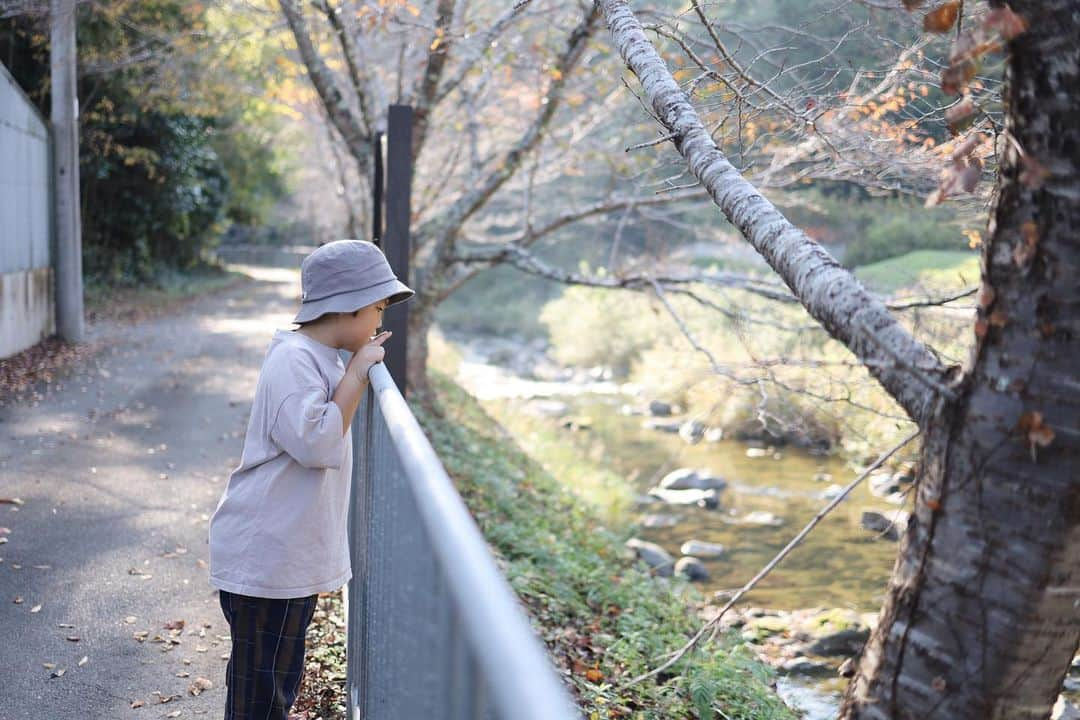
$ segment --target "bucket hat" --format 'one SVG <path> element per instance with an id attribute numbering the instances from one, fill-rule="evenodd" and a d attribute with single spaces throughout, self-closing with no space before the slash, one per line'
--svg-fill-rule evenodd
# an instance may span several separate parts
<path id="1" fill-rule="evenodd" d="M 345 313 L 352 312 L 381 300 L 388 299 L 390 304 L 402 302 L 413 296 L 414 291 L 398 280 L 380 249 L 371 242 L 358 240 L 339 240 L 321 246 L 305 258 L 301 265 L 302 302 L 300 310 L 294 319 L 294 323 L 310 322 L 327 313 Z"/>

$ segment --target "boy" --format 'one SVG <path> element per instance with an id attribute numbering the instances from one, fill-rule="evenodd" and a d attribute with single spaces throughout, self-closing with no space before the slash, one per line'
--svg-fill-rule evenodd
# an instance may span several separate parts
<path id="1" fill-rule="evenodd" d="M 409 299 L 414 292 L 397 279 L 379 248 L 367 241 L 343 240 L 324 245 L 307 257 L 301 265 L 302 307 L 293 322 L 301 326 L 295 331 L 277 331 L 264 358 L 238 468 L 232 473 L 209 526 L 210 584 L 219 589 L 220 605 L 231 629 L 232 649 L 226 672 L 226 720 L 286 720 L 299 688 L 304 666 L 305 637 L 319 593 L 337 590 L 351 578 L 347 525 L 352 460 L 348 429 L 367 384 L 369 368 L 383 359 L 388 331 L 372 337 L 387 306 Z M 354 353 L 346 368 L 339 357 L 340 348 Z"/>

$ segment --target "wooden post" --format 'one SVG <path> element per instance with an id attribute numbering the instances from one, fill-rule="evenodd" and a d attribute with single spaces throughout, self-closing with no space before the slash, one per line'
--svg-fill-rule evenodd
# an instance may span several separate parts
<path id="1" fill-rule="evenodd" d="M 412 143 L 413 109 L 409 105 L 390 105 L 388 116 L 386 204 L 386 230 L 382 248 L 394 272 L 402 282 L 409 284 L 409 274 L 412 161 L 411 153 Z M 387 343 L 387 367 L 401 392 L 405 395 L 406 389 L 408 302 L 391 307 L 388 311 L 383 325 L 394 333 Z"/>
<path id="2" fill-rule="evenodd" d="M 51 100 L 51 115 L 53 144 L 54 208 L 56 240 L 56 316 L 58 334 L 69 342 L 81 342 L 84 336 L 79 170 L 78 111 L 76 81 L 76 0 L 51 0 L 51 41 L 50 52 L 52 95 Z"/>

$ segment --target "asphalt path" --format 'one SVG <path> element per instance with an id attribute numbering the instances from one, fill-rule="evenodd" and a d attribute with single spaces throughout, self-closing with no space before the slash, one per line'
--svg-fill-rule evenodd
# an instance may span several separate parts
<path id="1" fill-rule="evenodd" d="M 0 720 L 62 720 L 222 717 L 224 704 L 224 673 L 229 650 L 228 630 L 214 590 L 207 582 L 207 526 L 229 473 L 237 463 L 262 355 L 275 329 L 286 328 L 299 293 L 296 272 L 251 269 L 252 281 L 183 304 L 172 312 L 140 323 L 104 322 L 91 327 L 87 341 L 100 349 L 63 377 L 20 402 L 0 407 L 0 499 L 22 503 L 0 502 Z M 213 686 L 195 695 L 191 688 L 201 677 Z"/>

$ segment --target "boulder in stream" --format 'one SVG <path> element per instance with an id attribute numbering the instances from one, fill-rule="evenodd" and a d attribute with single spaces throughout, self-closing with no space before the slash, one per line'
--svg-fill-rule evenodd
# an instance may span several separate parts
<path id="1" fill-rule="evenodd" d="M 641 521 L 641 527 L 652 529 L 673 527 L 681 521 L 682 517 L 678 515 L 659 513 L 651 513 L 644 516 Z"/>
<path id="2" fill-rule="evenodd" d="M 690 489 L 703 490 L 712 489 L 721 490 L 727 487 L 727 483 L 723 478 L 714 475 L 707 469 L 680 468 L 665 475 L 659 483 L 659 487 L 666 490 L 683 490 Z"/>
<path id="3" fill-rule="evenodd" d="M 720 496 L 719 491 L 712 489 L 695 489 L 675 490 L 656 487 L 649 490 L 648 494 L 672 505 L 692 505 L 712 509 L 719 507 Z"/>
<path id="4" fill-rule="evenodd" d="M 680 421 L 676 420 L 660 418 L 648 418 L 640 425 L 645 429 L 649 429 L 667 433 L 678 433 L 681 426 Z"/>
<path id="5" fill-rule="evenodd" d="M 695 444 L 701 441 L 705 433 L 707 426 L 700 420 L 692 419 L 683 423 L 680 427 L 678 433 L 683 440 L 690 444 Z"/>
<path id="6" fill-rule="evenodd" d="M 900 482 L 894 479 L 893 473 L 886 471 L 880 471 L 871 474 L 868 481 L 870 493 L 878 497 L 886 497 L 900 491 L 901 487 Z"/>
<path id="7" fill-rule="evenodd" d="M 674 569 L 676 574 L 683 576 L 692 581 L 704 581 L 709 579 L 709 572 L 699 558 L 686 556 L 679 559 L 676 563 Z"/>
<path id="8" fill-rule="evenodd" d="M 722 556 L 725 551 L 725 547 L 721 544 L 713 543 L 697 540 L 690 540 L 683 543 L 680 548 L 680 552 L 685 555 L 703 558 L 717 558 Z"/>
<path id="9" fill-rule="evenodd" d="M 879 534 L 887 540 L 897 541 L 907 525 L 908 519 L 908 513 L 902 510 L 881 512 L 874 510 L 863 510 L 861 517 L 861 524 L 863 528 Z"/>
<path id="10" fill-rule="evenodd" d="M 658 400 L 653 400 L 649 402 L 648 407 L 649 414 L 655 417 L 668 417 L 672 415 L 673 411 L 673 406 L 669 403 Z"/>
<path id="11" fill-rule="evenodd" d="M 632 538 L 626 541 L 625 546 L 635 552 L 637 558 L 643 561 L 660 576 L 669 577 L 673 574 L 674 561 L 671 555 L 659 545 L 636 538 Z"/>

